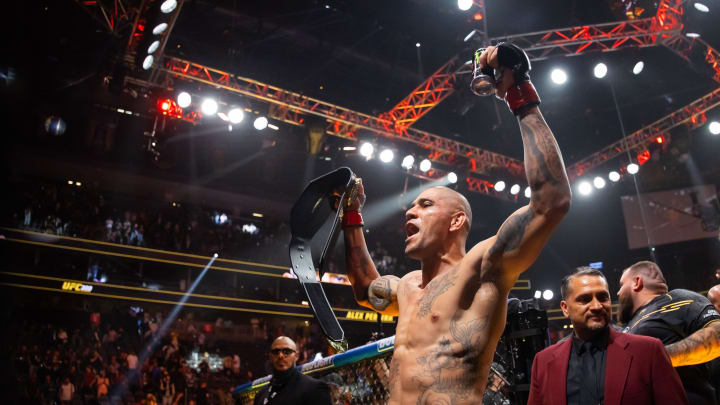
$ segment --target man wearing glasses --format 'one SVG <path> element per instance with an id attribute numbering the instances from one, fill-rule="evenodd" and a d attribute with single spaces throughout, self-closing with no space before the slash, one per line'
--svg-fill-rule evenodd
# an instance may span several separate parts
<path id="1" fill-rule="evenodd" d="M 296 364 L 298 356 L 296 345 L 294 341 L 287 337 L 281 336 L 274 340 L 271 346 L 269 357 L 273 376 L 268 386 L 259 391 L 254 400 L 254 405 L 285 404 L 310 405 L 331 405 L 331 401 L 329 387 L 325 383 L 303 374 L 298 370 Z"/>

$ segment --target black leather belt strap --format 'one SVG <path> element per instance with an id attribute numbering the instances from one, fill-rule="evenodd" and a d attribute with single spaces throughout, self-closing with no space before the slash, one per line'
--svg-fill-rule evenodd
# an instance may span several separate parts
<path id="1" fill-rule="evenodd" d="M 331 308 L 320 282 L 316 279 L 316 269 L 312 258 L 310 242 L 323 225 L 334 210 L 334 220 L 318 264 L 318 271 L 322 278 L 323 270 L 328 256 L 335 244 L 339 233 L 343 210 L 337 208 L 352 201 L 357 191 L 356 186 L 356 176 L 348 167 L 342 167 L 315 179 L 308 184 L 299 198 L 292 208 L 290 220 L 292 238 L 289 247 L 290 258 L 294 272 L 303 287 L 311 307 L 326 336 L 332 341 L 339 342 L 344 341 L 344 332 Z"/>

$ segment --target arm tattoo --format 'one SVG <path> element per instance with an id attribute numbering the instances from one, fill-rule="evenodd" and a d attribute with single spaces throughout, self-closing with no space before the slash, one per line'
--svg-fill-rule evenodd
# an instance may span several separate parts
<path id="1" fill-rule="evenodd" d="M 418 304 L 419 309 L 415 318 L 422 318 L 426 316 L 430 313 L 434 301 L 451 287 L 455 284 L 456 277 L 455 277 L 458 267 L 456 267 L 437 278 L 433 279 L 425 288 L 426 289 L 425 293 L 420 300 Z"/>
<path id="2" fill-rule="evenodd" d="M 369 288 L 368 295 L 368 299 L 373 308 L 379 311 L 385 310 L 393 301 L 393 288 L 392 284 L 398 282 L 399 278 L 395 276 L 383 276 L 372 281 Z"/>
<path id="3" fill-rule="evenodd" d="M 496 241 L 490 248 L 489 255 L 491 259 L 501 254 L 515 250 L 520 244 L 525 233 L 527 227 L 532 220 L 537 215 L 533 209 L 529 208 L 526 211 L 512 215 L 501 227 L 497 235 Z"/>
<path id="4" fill-rule="evenodd" d="M 488 325 L 488 317 L 463 321 L 457 321 L 457 312 L 450 323 L 450 337 L 442 338 L 436 349 L 425 356 L 419 357 L 416 361 L 421 367 L 420 375 L 412 377 L 422 392 L 418 398 L 418 405 L 427 403 L 440 404 L 452 404 L 467 398 L 480 376 L 481 369 L 480 356 L 485 347 L 479 347 L 479 338 Z"/>
<path id="5" fill-rule="evenodd" d="M 566 178 L 564 165 L 558 147 L 550 130 L 540 115 L 531 113 L 521 119 L 520 122 L 521 131 L 524 142 L 526 175 L 531 186 L 535 190 L 545 183 L 556 185 L 567 182 Z"/>
<path id="6" fill-rule="evenodd" d="M 720 356 L 720 322 L 714 322 L 706 327 L 695 332 L 681 341 L 665 346 L 674 367 L 699 364 L 710 361 Z"/>

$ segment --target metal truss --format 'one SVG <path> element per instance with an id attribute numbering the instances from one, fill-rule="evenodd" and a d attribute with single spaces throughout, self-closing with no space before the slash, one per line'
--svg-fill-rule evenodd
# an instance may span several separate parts
<path id="1" fill-rule="evenodd" d="M 593 25 L 577 26 L 494 38 L 490 39 L 490 43 L 512 42 L 523 48 L 533 62 L 557 56 L 571 56 L 592 51 L 614 51 L 630 47 L 643 47 L 659 45 L 665 38 L 680 35 L 682 27 L 679 17 L 671 7 L 661 6 L 662 12 L 657 17 Z M 471 74 L 472 64 L 468 62 L 463 63 L 455 56 L 440 68 L 383 116 L 393 122 L 396 128 L 407 128 L 427 113 L 454 92 L 454 86 L 457 75 Z"/>
<path id="2" fill-rule="evenodd" d="M 720 83 L 720 53 L 700 38 L 689 38 L 686 36 L 681 34 L 677 34 L 665 40 L 664 45 L 681 57 L 690 62 L 690 58 L 691 52 L 697 52 L 702 55 L 705 61 L 714 72 L 713 77 L 714 80 Z"/>
<path id="3" fill-rule="evenodd" d="M 107 30 L 115 36 L 120 37 L 134 25 L 137 16 L 142 5 L 138 6 L 139 1 L 125 0 L 75 0 L 76 3 L 83 7 L 90 15 L 94 19 Z"/>
<path id="4" fill-rule="evenodd" d="M 412 128 L 396 129 L 389 120 L 358 112 L 257 81 L 189 61 L 164 55 L 161 66 L 157 70 L 165 75 L 158 75 L 158 83 L 164 87 L 173 87 L 174 80 L 179 79 L 203 83 L 209 86 L 222 89 L 270 104 L 269 114 L 271 118 L 295 125 L 303 125 L 308 115 L 324 118 L 327 124 L 326 129 L 329 134 L 343 138 L 356 140 L 363 129 L 371 134 L 395 141 L 403 141 L 415 144 L 427 150 L 428 158 L 439 163 L 457 166 L 467 165 L 469 171 L 480 174 L 487 174 L 493 169 L 501 168 L 517 176 L 522 175 L 523 167 L 521 160 L 512 158 L 430 133 Z"/>
<path id="5" fill-rule="evenodd" d="M 618 156 L 629 152 L 638 153 L 647 149 L 649 145 L 653 143 L 657 136 L 669 137 L 669 131 L 678 126 L 687 123 L 691 124 L 704 121 L 704 113 L 720 105 L 720 87 L 704 96 L 641 129 L 630 134 L 612 144 L 573 164 L 567 168 L 568 175 L 572 179 L 582 176 L 592 169 Z"/>

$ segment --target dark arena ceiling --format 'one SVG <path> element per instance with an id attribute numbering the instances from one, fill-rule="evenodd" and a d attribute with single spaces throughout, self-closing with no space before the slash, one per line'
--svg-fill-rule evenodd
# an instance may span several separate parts
<path id="1" fill-rule="evenodd" d="M 411 189 L 425 181 L 399 168 L 337 151 L 344 146 L 358 145 L 356 140 L 327 136 L 318 156 L 306 153 L 307 128 L 320 118 L 309 115 L 301 126 L 271 120 L 279 129 L 261 137 L 246 123 L 231 138 L 224 123 L 174 121 L 162 130 L 164 147 L 158 164 L 139 151 L 143 132 L 150 131 L 158 97 L 174 97 L 183 86 L 195 94 L 214 95 L 228 104 L 238 103 L 259 114 L 268 113 L 268 102 L 192 82 L 157 83 L 149 87 L 146 106 L 133 108 L 145 121 L 117 124 L 126 131 L 112 154 L 90 156 L 80 148 L 84 134 L 72 131 L 91 116 L 109 116 L 97 108 L 136 105 L 138 82 L 153 83 L 152 74 L 139 68 L 136 56 L 125 54 L 133 21 L 114 21 L 128 26 L 110 34 L 96 2 L 64 0 L 56 1 L 13 2 L 4 6 L 3 27 L 6 45 L 0 60 L 6 82 L 4 93 L 7 162 L 15 162 L 26 153 L 144 173 L 228 191 L 268 197 L 290 204 L 308 178 L 345 164 L 365 178 L 370 201 Z M 700 12 L 690 1 L 487 0 L 483 13 L 476 4 L 470 11 L 460 11 L 455 0 L 337 1 L 207 1 L 185 0 L 164 46 L 164 55 L 188 60 L 375 117 L 387 112 L 456 54 L 463 62 L 479 44 L 478 35 L 465 42 L 470 31 L 487 29 L 488 38 L 615 22 L 629 22 L 655 17 L 661 4 L 679 3 L 683 9 L 677 36 L 698 33 L 707 46 L 720 50 L 720 3 L 708 1 L 709 13 Z M 659 42 L 649 47 L 618 45 L 616 49 L 563 51 L 533 62 L 532 79 L 542 99 L 541 108 L 560 145 L 568 166 L 718 89 L 720 70 L 700 46 L 686 52 L 685 58 Z M 720 137 L 709 135 L 708 122 L 720 120 L 720 109 L 710 109 L 667 131 L 668 143 L 649 148 L 652 156 L 635 179 L 628 177 L 587 197 L 575 193 L 573 211 L 528 275 L 538 288 L 556 287 L 560 277 L 573 267 L 603 260 L 614 270 L 649 255 L 649 249 L 628 249 L 619 196 L 719 182 Z M 502 102 L 470 94 L 468 74 L 457 76 L 452 94 L 414 124 L 412 128 L 521 160 L 522 145 L 516 121 Z M 478 218 L 471 237 L 475 242 L 493 233 L 508 214 L 521 206 L 524 197 L 495 197 L 469 191 L 464 178 L 472 171 L 470 162 L 440 167 L 457 171 L 461 180 L 455 187 L 469 197 Z M 692 266 L 704 280 L 720 263 L 717 238 L 657 247 L 661 265 Z M 394 147 L 397 155 L 429 153 L 418 145 L 360 129 L 355 137 Z M 39 137 L 44 118 L 51 114 L 63 116 L 69 125 L 66 137 Z M 586 173 L 594 177 L 623 167 L 637 155 L 636 150 L 595 166 Z M 478 177 L 490 181 L 523 179 L 500 168 Z M 549 78 L 555 68 L 564 69 L 569 79 L 560 86 Z M 610 71 L 603 80 L 593 77 L 593 67 L 602 60 Z M 632 73 L 633 65 L 642 59 L 645 68 L 638 76 Z M 146 2 L 125 1 L 130 9 Z M 691 177 L 688 161 L 697 169 Z M 110 9 L 113 2 L 99 1 Z"/>

